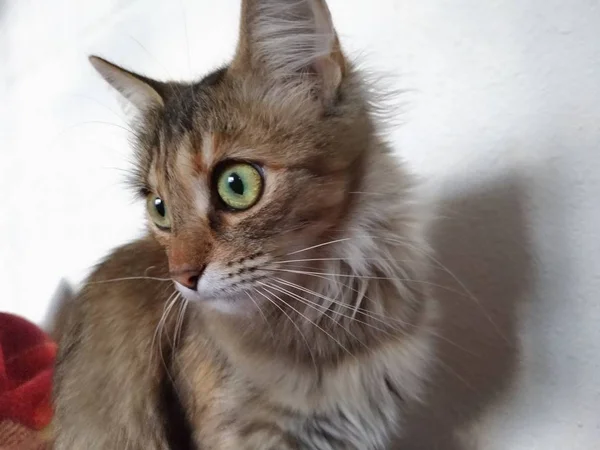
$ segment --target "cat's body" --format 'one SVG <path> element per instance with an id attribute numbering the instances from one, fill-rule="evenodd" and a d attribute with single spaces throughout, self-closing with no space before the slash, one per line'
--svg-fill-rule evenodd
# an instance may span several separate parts
<path id="1" fill-rule="evenodd" d="M 243 341 L 229 353 L 217 342 L 220 332 L 211 332 L 210 317 L 189 307 L 180 331 L 177 322 L 180 309 L 176 305 L 161 331 L 155 331 L 164 312 L 167 293 L 163 282 L 142 281 L 135 287 L 123 281 L 119 287 L 101 281 L 138 274 L 147 269 L 149 261 L 156 262 L 161 250 L 150 237 L 117 250 L 88 282 L 99 284 L 82 292 L 65 329 L 69 333 L 60 343 L 64 346 L 56 379 L 59 394 L 56 450 L 69 448 L 148 450 L 170 448 L 184 450 L 185 446 L 168 447 L 185 436 L 166 437 L 175 433 L 186 435 L 189 431 L 174 422 L 182 419 L 170 410 L 165 399 L 173 383 L 195 440 L 195 449 L 357 449 L 383 449 L 400 424 L 402 410 L 421 393 L 421 378 L 430 356 L 428 323 L 416 322 L 419 332 L 402 342 L 387 341 L 367 352 L 359 349 L 357 359 L 348 357 L 338 364 L 320 366 L 317 372 L 312 364 L 256 351 L 244 352 Z M 426 310 L 418 320 L 427 320 Z M 273 339 L 279 339 L 276 326 Z"/>
<path id="2" fill-rule="evenodd" d="M 431 357 L 431 327 L 434 305 L 426 290 L 427 259 L 420 214 L 412 200 L 411 180 L 377 135 L 369 99 L 361 79 L 343 57 L 325 5 L 319 0 L 291 1 L 260 0 L 244 2 L 239 50 L 232 64 L 194 85 L 164 84 L 143 78 L 96 59 L 93 63 L 108 80 L 139 108 L 137 185 L 149 200 L 149 214 L 155 225 L 148 236 L 116 251 L 94 272 L 75 301 L 60 313 L 60 353 L 56 373 L 56 450 L 73 449 L 295 449 L 302 450 L 383 449 L 398 428 L 407 403 L 417 400 Z"/>

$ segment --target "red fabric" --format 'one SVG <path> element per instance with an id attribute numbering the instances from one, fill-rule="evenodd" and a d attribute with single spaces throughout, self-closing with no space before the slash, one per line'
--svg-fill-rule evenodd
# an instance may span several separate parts
<path id="1" fill-rule="evenodd" d="M 31 322 L 10 314 L 0 313 L 0 448 L 32 448 L 30 442 L 38 431 L 48 426 L 52 418 L 51 387 L 54 360 L 57 352 L 57 346 L 41 329 Z M 16 436 L 23 436 L 22 447 L 14 443 Z M 20 432 L 15 434 L 16 428 Z"/>

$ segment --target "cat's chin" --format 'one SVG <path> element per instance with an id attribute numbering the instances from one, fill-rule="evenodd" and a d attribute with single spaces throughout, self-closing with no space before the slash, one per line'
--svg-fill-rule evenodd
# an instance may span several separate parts
<path id="1" fill-rule="evenodd" d="M 209 308 L 224 314 L 233 315 L 243 315 L 251 312 L 255 305 L 246 297 L 239 295 L 239 293 L 230 295 L 224 294 L 216 295 L 192 290 L 175 281 L 175 286 L 185 299 L 190 302 L 201 305 L 203 307 Z"/>

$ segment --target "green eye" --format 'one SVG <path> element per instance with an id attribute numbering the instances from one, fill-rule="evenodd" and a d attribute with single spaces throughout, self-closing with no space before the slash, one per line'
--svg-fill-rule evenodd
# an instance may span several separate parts
<path id="1" fill-rule="evenodd" d="M 169 217 L 167 208 L 165 202 L 159 197 L 151 193 L 147 198 L 147 209 L 150 216 L 153 221 L 158 228 L 167 231 L 170 229 L 171 225 Z"/>
<path id="2" fill-rule="evenodd" d="M 236 210 L 245 210 L 253 206 L 259 199 L 262 193 L 263 185 L 263 179 L 261 174 L 257 168 L 251 164 L 245 163 L 235 163 L 227 166 L 219 172 L 216 182 L 217 190 L 220 199 L 229 207 Z"/>

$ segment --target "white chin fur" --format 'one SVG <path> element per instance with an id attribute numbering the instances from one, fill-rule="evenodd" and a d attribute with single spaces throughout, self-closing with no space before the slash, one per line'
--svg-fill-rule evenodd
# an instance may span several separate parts
<path id="1" fill-rule="evenodd" d="M 247 305 L 243 298 L 234 297 L 226 298 L 222 298 L 202 295 L 202 293 L 192 290 L 175 281 L 174 283 L 177 289 L 186 300 L 203 306 L 208 307 L 225 314 L 245 314 L 253 305 Z"/>

